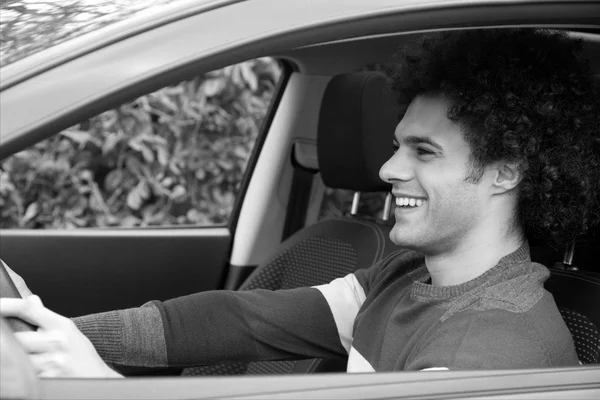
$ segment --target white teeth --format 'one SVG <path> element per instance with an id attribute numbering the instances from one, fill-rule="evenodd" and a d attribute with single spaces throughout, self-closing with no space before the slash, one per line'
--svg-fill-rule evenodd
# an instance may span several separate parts
<path id="1" fill-rule="evenodd" d="M 396 200 L 396 205 L 399 206 L 406 206 L 417 207 L 421 206 L 424 202 L 424 200 L 414 198 L 402 197 L 397 197 Z"/>

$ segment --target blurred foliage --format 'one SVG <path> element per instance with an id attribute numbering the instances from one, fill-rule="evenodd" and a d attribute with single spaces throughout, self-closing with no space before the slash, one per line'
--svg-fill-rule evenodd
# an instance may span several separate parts
<path id="1" fill-rule="evenodd" d="M 125 1 L 103 0 L 3 0 L 0 4 L 0 11 L 2 15 L 0 19 L 0 66 L 4 66 L 24 57 L 60 43 L 66 40 L 119 21 L 146 10 L 161 7 L 177 0 L 129 0 Z"/>
<path id="2" fill-rule="evenodd" d="M 227 221 L 250 154 L 280 74 L 280 67 L 274 60 L 263 58 L 227 67 L 154 92 L 74 126 L 7 159 L 0 166 L 0 228 L 31 228 L 122 227 L 188 224 L 201 225 L 223 224 Z"/>

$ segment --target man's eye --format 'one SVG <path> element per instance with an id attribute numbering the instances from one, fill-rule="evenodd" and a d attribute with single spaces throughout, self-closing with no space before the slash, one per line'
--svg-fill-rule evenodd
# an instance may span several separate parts
<path id="1" fill-rule="evenodd" d="M 397 142 L 393 142 L 392 145 L 392 149 L 394 153 L 399 149 L 399 144 Z"/>
<path id="2" fill-rule="evenodd" d="M 417 154 L 420 156 L 424 156 L 431 155 L 435 154 L 435 153 L 425 148 L 423 148 L 419 147 L 418 149 L 417 147 Z"/>

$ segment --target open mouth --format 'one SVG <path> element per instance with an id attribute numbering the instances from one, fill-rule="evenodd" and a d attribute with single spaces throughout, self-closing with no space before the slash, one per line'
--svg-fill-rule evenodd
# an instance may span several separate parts
<path id="1" fill-rule="evenodd" d="M 416 198 L 408 197 L 397 197 L 396 200 L 396 206 L 403 208 L 417 208 L 421 206 L 421 205 L 425 203 L 425 200 Z"/>

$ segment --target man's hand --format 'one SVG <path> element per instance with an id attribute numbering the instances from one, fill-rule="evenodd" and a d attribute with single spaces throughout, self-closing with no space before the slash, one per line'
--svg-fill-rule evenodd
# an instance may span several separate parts
<path id="1" fill-rule="evenodd" d="M 104 363 L 89 340 L 80 332 L 72 321 L 44 307 L 38 296 L 32 295 L 25 299 L 5 298 L 0 298 L 0 314 L 4 317 L 16 317 L 39 327 L 36 332 L 18 332 L 14 335 L 27 352 L 34 367 L 40 377 L 84 377 L 91 378 L 122 377 Z"/>

